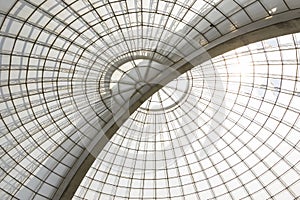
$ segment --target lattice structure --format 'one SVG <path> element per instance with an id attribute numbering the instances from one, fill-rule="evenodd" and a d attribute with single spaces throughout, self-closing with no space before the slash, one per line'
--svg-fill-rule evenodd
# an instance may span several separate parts
<path id="1" fill-rule="evenodd" d="M 223 83 L 225 92 L 223 105 L 226 116 L 220 124 L 219 137 L 211 143 L 206 140 L 212 130 L 207 128 L 211 122 L 216 119 L 210 112 L 214 107 L 210 91 L 214 92 L 212 87 L 206 87 L 204 83 L 206 79 L 200 72 L 207 67 L 212 67 L 210 62 L 198 66 L 188 73 L 183 75 L 149 98 L 126 122 L 106 146 L 92 166 L 76 193 L 76 199 L 84 198 L 89 199 L 97 198 L 104 199 L 113 197 L 117 199 L 228 199 L 294 199 L 299 196 L 300 180 L 300 164 L 299 133 L 300 129 L 299 114 L 300 87 L 299 78 L 299 56 L 300 34 L 295 34 L 271 39 L 245 46 L 212 59 L 212 66 L 218 71 Z M 168 100 L 176 98 L 176 92 L 168 93 L 168 91 L 185 91 L 180 88 L 176 88 L 176 83 L 185 80 L 190 80 L 183 85 L 191 84 L 191 90 L 186 91 L 187 97 L 170 108 L 162 111 L 150 109 L 154 107 L 164 108 Z"/>
<path id="2" fill-rule="evenodd" d="M 241 34 L 264 28 L 270 25 L 299 18 L 300 1 L 296 0 L 181 0 L 174 1 L 160 0 L 77 0 L 0 0 L 0 115 L 0 197 L 4 199 L 47 199 L 60 198 L 71 178 L 81 172 L 78 167 L 88 154 L 87 148 L 96 135 L 104 136 L 114 122 L 112 99 L 126 90 L 114 90 L 121 83 L 128 83 L 126 76 L 138 73 L 130 79 L 129 87 L 134 87 L 136 91 L 153 87 L 154 83 L 149 84 L 141 78 L 148 75 L 141 67 L 147 62 L 151 63 L 152 75 L 165 69 L 174 69 L 181 61 L 189 62 L 188 56 L 203 47 L 207 51 Z M 292 34 L 255 43 L 218 56 L 204 63 L 197 63 L 193 69 L 175 79 L 156 92 L 135 111 L 107 143 L 84 178 L 73 199 L 100 197 L 121 199 L 186 198 L 221 198 L 260 198 L 293 199 L 299 196 L 299 72 L 299 34 Z"/>

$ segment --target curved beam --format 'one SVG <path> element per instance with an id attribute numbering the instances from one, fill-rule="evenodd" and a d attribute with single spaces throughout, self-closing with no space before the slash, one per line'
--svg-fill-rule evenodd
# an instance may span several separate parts
<path id="1" fill-rule="evenodd" d="M 287 34 L 290 34 L 300 32 L 300 10 L 298 9 L 261 20 L 241 28 L 222 37 L 210 43 L 204 47 L 208 53 L 212 58 L 239 47 L 247 45 L 251 43 L 275 37 Z M 94 155 L 98 155 L 110 139 L 120 127 L 116 124 L 122 124 L 128 118 L 121 118 L 117 121 L 111 120 L 107 125 L 108 129 L 105 131 L 105 135 L 94 141 L 92 151 L 85 150 L 72 168 L 56 193 L 53 199 L 71 199 L 88 171 L 95 160 L 96 159 Z M 144 93 L 142 97 L 131 103 L 129 110 L 131 114 L 146 100 L 166 84 L 178 76 L 178 73 L 173 73 L 166 77 L 165 78 L 163 84 L 153 86 L 148 91 Z M 200 64 L 210 59 L 206 56 L 199 55 L 195 60 L 193 60 L 194 65 L 188 64 L 178 65 L 177 71 L 182 74 L 193 68 L 196 64 Z"/>

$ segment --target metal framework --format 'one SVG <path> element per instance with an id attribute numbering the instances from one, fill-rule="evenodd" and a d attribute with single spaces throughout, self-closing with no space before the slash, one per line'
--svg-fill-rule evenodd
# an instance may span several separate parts
<path id="1" fill-rule="evenodd" d="M 240 199 L 244 198 L 257 199 L 294 199 L 300 196 L 299 99 L 299 58 L 300 2 L 296 0 L 179 0 L 175 1 L 159 0 L 134 0 L 130 1 L 104 0 L 18 0 L 0 0 L 0 74 L 1 80 L 0 119 L 0 196 L 5 199 L 90 199 L 94 198 L 139 199 Z"/>

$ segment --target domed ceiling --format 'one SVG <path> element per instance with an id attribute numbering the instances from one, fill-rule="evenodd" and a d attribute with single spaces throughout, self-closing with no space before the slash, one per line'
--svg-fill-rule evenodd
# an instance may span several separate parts
<path id="1" fill-rule="evenodd" d="M 4 199 L 249 199 L 295 199 L 300 196 L 300 154 L 299 137 L 300 129 L 299 114 L 300 86 L 299 82 L 300 4 L 299 0 L 173 0 L 44 0 L 0 0 L 0 78 L 1 83 L 0 112 L 1 116 L 0 125 L 0 196 Z"/>

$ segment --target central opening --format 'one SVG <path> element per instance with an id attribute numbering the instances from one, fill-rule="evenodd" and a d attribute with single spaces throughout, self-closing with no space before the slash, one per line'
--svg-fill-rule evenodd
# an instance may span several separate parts
<path id="1" fill-rule="evenodd" d="M 118 67 L 114 70 L 111 76 L 110 83 L 110 89 L 111 89 L 121 80 L 124 75 L 129 74 L 130 71 L 135 68 L 137 69 L 139 65 L 141 65 L 143 63 L 150 63 L 150 60 L 144 59 L 136 59 L 124 63 Z M 135 79 L 136 78 L 132 77 L 133 78 Z"/>
<path id="2" fill-rule="evenodd" d="M 191 84 L 189 79 L 186 74 L 185 74 L 172 81 L 163 87 L 158 91 L 155 93 L 147 100 L 140 106 L 141 109 L 155 112 L 160 111 L 164 111 L 167 109 L 173 108 L 181 104 L 178 102 L 184 101 L 185 99 L 189 94 L 191 88 Z"/>
<path id="3" fill-rule="evenodd" d="M 152 85 L 159 85 L 160 80 L 156 79 L 162 74 L 168 75 L 174 72 L 174 70 L 165 65 L 161 64 L 158 62 L 146 59 L 137 59 L 135 60 L 129 61 L 119 66 L 112 74 L 110 82 L 110 88 L 113 92 L 114 95 L 118 95 L 126 101 L 130 96 L 137 92 L 142 95 L 147 89 L 146 87 Z M 153 95 L 145 102 L 140 106 L 141 109 L 155 111 L 162 111 L 166 109 L 172 108 L 177 105 L 187 97 L 191 88 L 190 81 L 186 74 L 182 76 L 172 81 L 163 87 Z"/>

